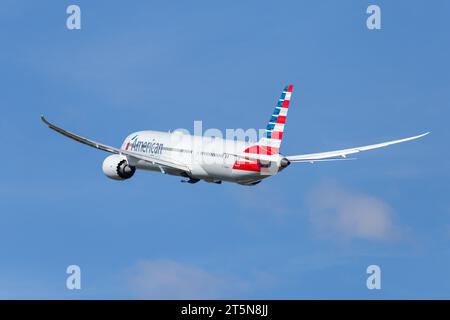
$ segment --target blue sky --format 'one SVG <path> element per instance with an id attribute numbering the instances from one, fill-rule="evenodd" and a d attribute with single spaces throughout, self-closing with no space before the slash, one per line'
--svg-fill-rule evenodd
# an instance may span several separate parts
<path id="1" fill-rule="evenodd" d="M 4 1 L 0 9 L 1 121 L 3 168 L 0 183 L 0 298 L 261 298 L 282 299 L 313 298 L 450 298 L 450 246 L 449 153 L 450 80 L 449 1 L 241 1 L 236 3 L 205 1 L 176 2 L 70 1 Z M 229 184 L 180 184 L 177 178 L 139 171 L 129 182 L 108 181 L 100 169 L 107 154 L 70 141 L 45 128 L 38 118 L 43 113 L 54 122 L 83 135 L 118 147 L 129 132 L 142 129 L 165 130 L 184 128 L 192 130 L 193 120 L 202 120 L 204 128 L 263 128 L 285 83 L 296 85 L 281 152 L 290 155 L 362 145 L 432 131 L 425 139 L 359 155 L 357 161 L 296 165 L 253 188 Z M 78 264 L 82 271 L 82 290 L 69 292 L 65 286 L 67 265 Z M 82 30 L 66 30 L 66 6 L 77 3 L 82 10 Z M 367 5 L 378 4 L 382 12 L 382 31 L 369 31 L 366 27 Z M 382 269 L 382 290 L 366 289 L 366 268 L 375 263 Z"/>

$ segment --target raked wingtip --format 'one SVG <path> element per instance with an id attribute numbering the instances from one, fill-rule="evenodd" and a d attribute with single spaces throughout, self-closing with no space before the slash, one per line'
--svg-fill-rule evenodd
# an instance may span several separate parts
<path id="1" fill-rule="evenodd" d="M 49 125 L 50 124 L 44 116 L 44 115 L 41 114 L 40 119 L 41 117 L 41 121 L 47 125 Z"/>

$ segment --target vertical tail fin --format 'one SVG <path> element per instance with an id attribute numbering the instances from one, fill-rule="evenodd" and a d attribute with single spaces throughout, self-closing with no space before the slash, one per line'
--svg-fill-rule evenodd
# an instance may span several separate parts
<path id="1" fill-rule="evenodd" d="M 284 89 L 276 106 L 270 119 L 263 136 L 256 145 L 251 146 L 244 151 L 245 153 L 262 154 L 271 155 L 279 153 L 281 142 L 283 135 L 285 125 L 289 106 L 293 88 L 293 85 L 287 85 Z"/>
<path id="2" fill-rule="evenodd" d="M 293 89 L 293 85 L 287 85 L 284 89 L 268 123 L 263 136 L 256 144 L 246 148 L 243 153 L 263 155 L 274 155 L 279 154 L 280 147 L 286 121 L 287 114 Z M 273 162 L 264 165 L 260 160 L 255 160 L 250 158 L 245 160 L 237 160 L 232 169 L 236 170 L 254 171 L 259 172 L 263 175 L 272 175 L 278 172 L 279 168 L 278 165 L 273 166 Z"/>
<path id="3" fill-rule="evenodd" d="M 278 154 L 280 147 L 286 122 L 287 114 L 288 110 L 293 89 L 293 85 L 287 85 L 284 89 L 268 123 L 263 137 L 262 137 L 258 143 L 258 145 L 266 150 L 266 154 Z"/>

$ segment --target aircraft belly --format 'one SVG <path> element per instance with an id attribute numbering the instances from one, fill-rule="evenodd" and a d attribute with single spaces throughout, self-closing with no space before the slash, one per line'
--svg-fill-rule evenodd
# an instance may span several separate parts
<path id="1" fill-rule="evenodd" d="M 218 180 L 223 180 L 228 181 L 231 177 L 231 170 L 230 168 L 226 168 L 222 165 L 218 164 L 202 164 L 201 166 L 206 174 L 207 178 L 210 178 Z"/>

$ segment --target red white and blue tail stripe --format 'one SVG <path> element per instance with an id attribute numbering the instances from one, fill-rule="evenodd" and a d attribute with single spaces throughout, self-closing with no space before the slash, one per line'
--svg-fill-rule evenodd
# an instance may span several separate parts
<path id="1" fill-rule="evenodd" d="M 287 113 L 289 106 L 293 88 L 293 85 L 287 85 L 284 89 L 270 119 L 263 136 L 258 143 L 245 149 L 244 153 L 248 154 L 267 155 L 274 155 L 279 154 L 280 147 L 286 121 Z M 233 167 L 234 170 L 238 170 L 262 172 L 265 167 L 261 165 L 259 160 L 252 159 L 250 157 L 247 159 L 241 159 L 236 161 Z"/>
<path id="2" fill-rule="evenodd" d="M 283 135 L 285 125 L 293 88 L 293 85 L 287 85 L 284 89 L 279 100 L 267 125 L 264 135 L 260 140 L 258 144 L 261 147 L 267 150 L 266 154 L 278 154 L 280 149 L 281 142 Z"/>
<path id="3" fill-rule="evenodd" d="M 251 155 L 251 154 L 264 155 L 274 155 L 279 154 L 281 142 L 283 136 L 284 128 L 293 88 L 293 85 L 287 85 L 284 89 L 270 119 L 263 136 L 258 143 L 249 147 L 244 150 L 244 153 Z M 234 170 L 239 170 L 261 172 L 267 168 L 262 165 L 260 161 L 250 157 L 247 159 L 240 159 L 236 161 L 233 167 Z"/>

